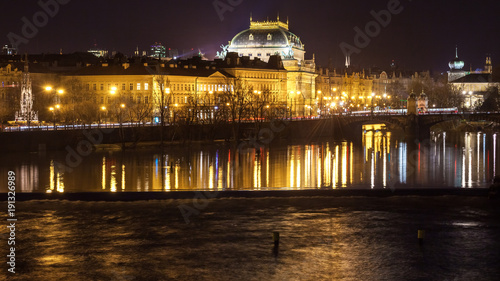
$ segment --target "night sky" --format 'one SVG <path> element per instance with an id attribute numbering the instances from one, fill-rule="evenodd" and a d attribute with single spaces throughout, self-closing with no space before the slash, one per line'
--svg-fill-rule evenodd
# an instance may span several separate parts
<path id="1" fill-rule="evenodd" d="M 283 22 L 288 17 L 290 21 L 290 30 L 301 38 L 306 47 L 306 57 L 310 58 L 315 52 L 318 64 L 326 66 L 330 60 L 335 67 L 341 67 L 345 59 L 339 45 L 344 42 L 354 45 L 354 27 L 364 28 L 367 23 L 373 19 L 369 12 L 385 9 L 391 0 L 307 1 L 287 0 L 272 1 L 258 0 L 217 0 L 222 3 L 241 3 L 224 13 L 222 21 L 213 4 L 215 0 L 164 0 L 160 1 L 146 0 L 139 1 L 121 0 L 57 0 L 70 3 L 60 6 L 59 12 L 46 23 L 28 43 L 19 45 L 20 52 L 39 53 L 58 53 L 61 47 L 64 53 L 88 50 L 95 42 L 99 47 L 131 55 L 137 46 L 143 51 L 156 42 L 161 42 L 168 48 L 182 49 L 200 48 L 208 58 L 213 58 L 220 45 L 225 44 L 237 33 L 249 27 L 249 17 L 252 12 L 255 20 L 276 19 L 278 11 Z M 500 6 L 497 1 L 465 1 L 401 0 L 402 12 L 393 16 L 388 26 L 382 29 L 360 53 L 352 56 L 351 61 L 353 65 L 387 67 L 393 59 L 404 69 L 446 71 L 448 61 L 454 57 L 455 45 L 459 45 L 459 57 L 466 62 L 466 68 L 483 68 L 486 53 L 491 53 L 494 67 L 500 65 Z M 43 9 L 33 0 L 2 0 L 0 23 L 1 44 L 9 44 L 7 35 L 11 32 L 22 36 L 23 16 L 31 20 L 34 14 Z"/>

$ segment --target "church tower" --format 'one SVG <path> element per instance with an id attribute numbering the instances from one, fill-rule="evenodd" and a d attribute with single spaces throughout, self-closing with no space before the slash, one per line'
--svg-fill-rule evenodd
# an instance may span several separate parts
<path id="1" fill-rule="evenodd" d="M 491 55 L 488 54 L 486 58 L 485 71 L 486 73 L 491 74 L 492 72 L 492 68 Z"/>

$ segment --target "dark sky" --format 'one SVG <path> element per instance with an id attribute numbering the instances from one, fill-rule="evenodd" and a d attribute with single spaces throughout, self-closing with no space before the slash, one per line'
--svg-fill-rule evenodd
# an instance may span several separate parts
<path id="1" fill-rule="evenodd" d="M 155 42 L 161 42 L 169 48 L 186 49 L 201 49 L 210 58 L 237 33 L 249 27 L 249 16 L 252 12 L 255 20 L 275 19 L 279 11 L 282 20 L 290 19 L 290 30 L 301 38 L 306 47 L 306 57 L 311 57 L 315 52 L 318 64 L 327 65 L 330 58 L 336 67 L 342 66 L 345 59 L 339 45 L 344 42 L 354 45 L 355 26 L 363 28 L 373 19 L 369 12 L 387 9 L 388 3 L 395 0 L 348 1 L 292 0 L 217 0 L 222 3 L 239 4 L 224 13 L 222 22 L 214 7 L 214 0 L 137 0 L 41 0 L 67 2 L 59 10 L 27 43 L 19 46 L 20 52 L 39 53 L 57 53 L 62 48 L 64 53 L 87 50 L 96 42 L 101 47 L 131 55 L 137 46 L 143 51 Z M 466 62 L 466 69 L 483 67 L 486 53 L 491 53 L 494 66 L 500 62 L 500 6 L 497 1 L 465 1 L 401 0 L 402 12 L 393 16 L 388 26 L 383 28 L 359 54 L 353 54 L 351 63 L 365 67 L 376 65 L 384 68 L 394 59 L 399 65 L 408 69 L 429 69 L 437 71 L 446 71 L 448 61 L 454 57 L 455 45 L 459 45 L 459 57 Z M 13 33 L 22 36 L 23 16 L 32 21 L 34 15 L 42 9 L 36 0 L 1 0 L 0 28 L 1 44 L 9 44 L 8 33 Z"/>

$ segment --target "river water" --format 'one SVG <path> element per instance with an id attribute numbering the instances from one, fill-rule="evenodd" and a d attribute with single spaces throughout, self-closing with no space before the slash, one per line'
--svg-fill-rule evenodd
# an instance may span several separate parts
<path id="1" fill-rule="evenodd" d="M 143 149 L 131 151 L 98 151 L 85 156 L 76 156 L 70 152 L 10 154 L 0 156 L 0 181 L 5 182 L 9 170 L 15 171 L 20 182 L 16 185 L 18 192 L 119 192 L 123 191 L 134 192 L 192 190 L 258 190 L 342 188 L 353 189 L 410 188 L 417 187 L 424 188 L 447 187 L 456 188 L 487 187 L 495 175 L 499 173 L 498 144 L 497 134 L 469 133 L 453 138 L 444 133 L 436 134 L 428 141 L 405 141 L 403 136 L 385 129 L 383 125 L 365 125 L 361 142 L 327 140 L 311 142 L 295 142 L 276 141 L 270 145 L 259 148 L 244 146 L 233 147 L 225 143 L 206 145 L 197 144 L 188 146 L 174 145 L 163 150 Z M 2 185 L 0 192 L 6 192 L 6 186 Z"/>
<path id="2" fill-rule="evenodd" d="M 190 200 L 177 200 L 125 202 L 30 201 L 17 203 L 18 220 L 16 230 L 16 274 L 7 273 L 7 264 L 2 265 L 0 279 L 7 275 L 12 280 L 201 280 L 393 280 L 497 280 L 500 275 L 500 207 L 498 202 L 479 197 L 407 197 L 383 198 L 343 197 L 337 198 L 303 197 L 299 198 L 211 199 L 186 223 L 178 207 L 193 204 Z M 274 231 L 280 232 L 280 245 L 275 249 L 272 237 Z M 425 230 L 425 237 L 421 245 L 417 238 L 417 230 Z M 1 243 L 0 256 L 8 255 L 7 244 Z M 6 242 L 7 228 L 1 227 L 0 234 Z M 2 211 L 0 218 L 4 222 L 7 216 Z"/>
<path id="3" fill-rule="evenodd" d="M 385 198 L 355 196 L 351 197 L 229 198 L 136 201 L 132 202 L 92 202 L 47 200 L 16 202 L 15 255 L 15 274 L 8 272 L 9 265 L 4 262 L 0 272 L 0 280 L 304 280 L 498 280 L 500 256 L 500 203 L 484 197 L 446 196 L 396 196 Z M 91 192 L 206 190 L 244 190 L 334 188 L 356 189 L 411 188 L 456 188 L 487 187 L 491 178 L 498 174 L 497 134 L 470 133 L 461 135 L 434 134 L 431 141 L 409 142 L 379 125 L 365 126 L 361 142 L 327 140 L 301 143 L 278 142 L 259 149 L 238 149 L 225 144 L 173 146 L 161 151 L 145 149 L 133 151 L 97 151 L 78 159 L 67 157 L 66 153 L 5 154 L 1 156 L 0 181 L 7 183 L 7 171 L 12 170 L 17 173 L 16 192 Z M 0 227 L 0 256 L 5 257 L 11 253 L 6 241 L 12 234 L 7 227 Z M 0 219 L 7 226 L 7 201 L 0 201 L 4 203 L 5 212 L 0 212 Z M 279 248 L 273 245 L 273 231 L 280 234 Z M 425 230 L 425 237 L 420 244 L 416 236 L 419 230 Z M 1 184 L 2 191 L 6 192 L 6 185 Z"/>

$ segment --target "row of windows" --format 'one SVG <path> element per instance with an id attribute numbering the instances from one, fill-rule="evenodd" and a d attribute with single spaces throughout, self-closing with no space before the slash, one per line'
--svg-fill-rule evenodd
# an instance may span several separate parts
<path id="1" fill-rule="evenodd" d="M 150 83 L 122 83 L 121 85 L 117 84 L 109 84 L 99 83 L 101 84 L 93 83 L 92 84 L 88 83 L 87 85 L 86 83 L 86 91 L 91 90 L 98 91 L 96 90 L 105 91 L 110 91 L 114 88 L 116 88 L 116 90 L 120 90 L 124 91 L 128 90 L 131 91 L 135 90 L 139 91 L 143 90 L 146 91 L 150 89 L 149 84 Z"/>
<path id="2" fill-rule="evenodd" d="M 139 104 L 143 103 L 147 104 L 151 102 L 153 102 L 153 98 L 149 96 L 134 96 L 132 95 L 128 97 L 128 99 L 131 103 L 135 103 L 134 102 Z M 187 104 L 188 102 L 188 97 L 186 96 L 174 96 L 172 99 L 172 104 Z M 98 97 L 94 97 L 93 99 L 95 103 L 96 102 L 100 101 L 101 104 L 109 104 L 113 102 L 113 98 L 111 98 L 108 96 L 102 96 Z"/>
<path id="3" fill-rule="evenodd" d="M 258 57 L 262 57 L 262 53 L 257 53 L 256 56 Z M 266 56 L 269 57 L 273 54 L 270 53 L 266 53 Z M 249 53 L 248 55 L 249 57 L 253 57 L 253 53 Z M 239 55 L 242 56 L 243 56 L 243 54 Z"/>
<path id="4" fill-rule="evenodd" d="M 272 35 L 269 33 L 267 36 L 267 40 L 270 41 L 272 40 Z M 254 35 L 252 34 L 249 35 L 249 40 L 252 41 L 254 40 Z"/>
<path id="5" fill-rule="evenodd" d="M 267 79 L 280 79 L 279 74 L 273 74 L 257 72 L 249 72 L 244 75 L 244 78 L 250 78 Z"/>

